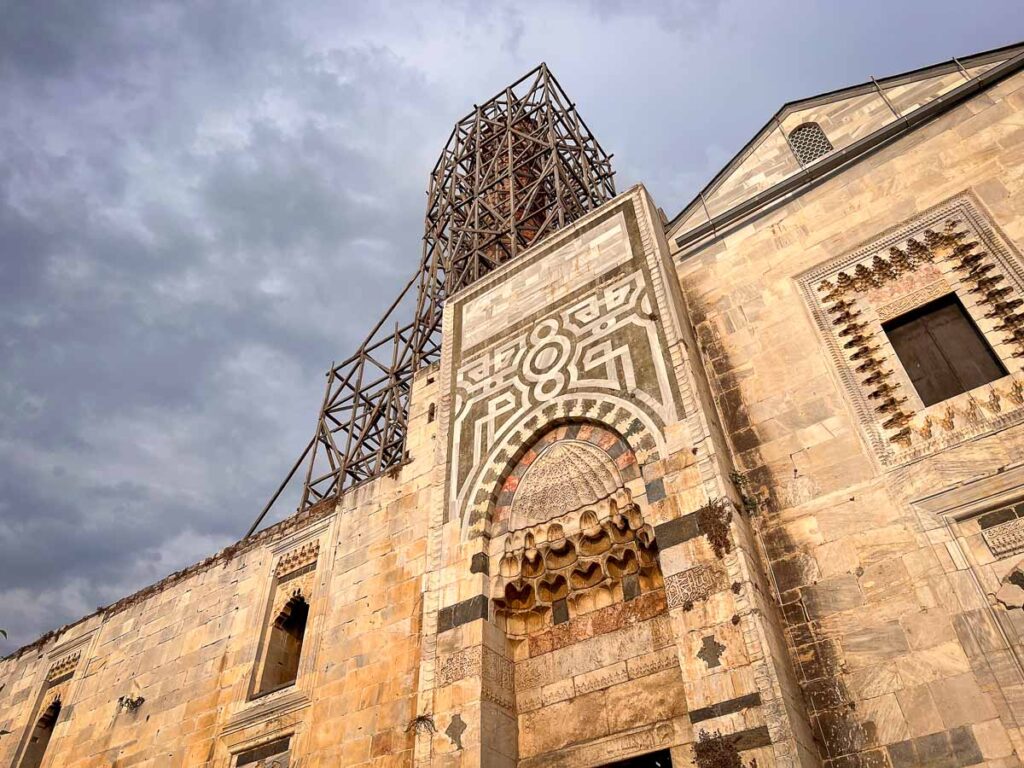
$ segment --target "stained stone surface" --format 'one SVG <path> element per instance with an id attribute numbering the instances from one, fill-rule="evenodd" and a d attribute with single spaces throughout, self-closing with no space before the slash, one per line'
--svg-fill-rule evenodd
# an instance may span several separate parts
<path id="1" fill-rule="evenodd" d="M 910 112 L 971 81 L 975 95 L 830 177 L 680 250 L 675 237 L 799 172 L 784 135 L 802 122 L 816 121 L 838 150 L 852 146 L 874 129 L 903 125 L 875 89 L 857 89 L 799 105 L 752 143 L 701 205 L 668 225 L 642 186 L 634 187 L 451 298 L 445 308 L 442 362 L 417 374 L 411 393 L 408 463 L 45 637 L 0 663 L 0 765 L 19 765 L 34 727 L 53 727 L 45 765 L 78 768 L 139 765 L 232 768 L 252 755 L 310 768 L 590 768 L 668 754 L 675 766 L 692 766 L 700 731 L 721 735 L 747 766 L 853 768 L 1018 766 L 1024 750 L 1024 571 L 1019 520 L 1024 519 L 1024 290 L 1024 73 L 1002 65 L 1006 52 L 928 71 L 886 86 L 892 104 Z M 879 328 L 886 321 L 952 290 L 1009 372 L 1005 378 L 925 409 Z M 271 626 L 297 592 L 310 605 L 295 684 L 258 694 Z M 712 503 L 730 511 L 730 551 L 717 556 L 698 513 Z"/>

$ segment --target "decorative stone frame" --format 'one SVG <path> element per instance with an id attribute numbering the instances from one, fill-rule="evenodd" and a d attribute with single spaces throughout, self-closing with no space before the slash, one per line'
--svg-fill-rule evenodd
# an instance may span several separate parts
<path id="1" fill-rule="evenodd" d="M 1024 421 L 1024 272 L 1020 255 L 985 213 L 972 193 L 962 193 L 893 229 L 851 253 L 799 274 L 798 283 L 867 439 L 883 467 L 900 466 L 978 436 Z M 951 292 L 956 295 L 1010 375 L 927 408 L 922 404 L 881 324 Z"/>
<path id="2" fill-rule="evenodd" d="M 664 444 L 657 429 L 647 423 L 642 414 L 627 403 L 587 397 L 566 396 L 558 401 L 538 408 L 512 430 L 505 438 L 495 445 L 479 471 L 473 495 L 467 538 L 500 536 L 507 528 L 503 523 L 504 507 L 512 500 L 506 485 L 510 478 L 517 478 L 526 471 L 535 455 L 529 453 L 545 439 L 554 439 L 558 429 L 587 426 L 603 434 L 613 435 L 622 452 L 632 457 L 629 467 L 623 467 L 623 480 L 628 483 L 638 481 L 635 496 L 643 494 L 642 467 L 661 460 Z"/>
<path id="3" fill-rule="evenodd" d="M 299 733 L 292 721 L 296 712 L 310 706 L 317 670 L 317 660 L 325 622 L 336 535 L 335 512 L 311 526 L 272 544 L 267 551 L 270 565 L 258 605 L 263 607 L 243 651 L 244 657 L 252 660 L 250 673 L 237 684 L 235 698 L 238 703 L 222 731 L 223 740 L 230 753 L 224 765 L 231 766 L 237 753 L 266 740 L 294 733 L 291 748 L 294 752 L 299 746 Z M 282 597 L 281 578 L 301 571 L 303 593 L 310 607 L 298 671 L 294 684 L 261 694 L 256 694 L 269 628 Z M 291 724 L 282 732 L 283 724 Z M 266 730 L 269 723 L 274 730 Z"/>
<path id="4" fill-rule="evenodd" d="M 1007 504 L 1024 500 L 1024 462 L 1014 466 L 1001 468 L 993 474 L 953 486 L 911 501 L 911 507 L 917 515 L 928 538 L 939 554 L 961 613 L 952 615 L 953 624 L 973 668 L 987 670 L 988 674 L 979 676 L 991 681 L 994 687 L 988 694 L 1004 698 L 996 705 L 1006 707 L 1018 723 L 1024 718 L 1024 704 L 1018 694 L 1024 684 L 1024 611 L 1001 604 L 1000 589 L 1006 577 L 1024 557 L 1020 551 L 1002 553 L 993 550 L 977 523 L 986 513 Z"/>
<path id="5" fill-rule="evenodd" d="M 665 425 L 693 415 L 687 407 L 693 397 L 681 347 L 681 304 L 677 279 L 666 256 L 668 252 L 650 199 L 638 186 L 606 206 L 450 298 L 445 307 L 438 434 L 450 436 L 438 445 L 437 463 L 446 466 L 443 521 L 461 520 L 464 540 L 486 535 L 489 494 L 519 446 L 550 424 L 572 419 L 600 421 L 622 432 L 644 466 L 681 448 L 666 435 Z M 578 254 L 575 258 L 587 261 L 593 278 L 561 287 L 537 310 L 483 338 L 463 339 L 466 307 L 492 290 L 514 287 L 521 273 L 528 273 L 563 247 L 573 248 L 582 235 L 621 225 L 627 248 L 615 258 Z M 565 321 L 564 313 L 581 312 L 588 316 L 585 326 L 610 317 L 608 303 L 635 329 L 643 329 L 648 338 L 647 349 L 659 382 L 656 408 L 648 393 L 624 392 L 620 381 L 585 386 L 565 359 L 565 341 L 573 351 L 586 345 Z M 485 367 L 499 364 L 516 371 L 514 386 L 529 390 L 528 407 L 519 409 L 480 456 L 473 456 L 471 473 L 463 480 L 458 479 L 458 465 L 468 462 L 454 442 L 457 415 L 467 393 L 458 384 L 460 376 L 486 377 Z M 514 342 L 517 336 L 529 336 L 537 342 L 533 350 L 519 351 Z M 596 338 L 603 340 L 609 328 L 595 328 Z M 540 346 L 561 347 L 556 354 L 541 350 Z M 600 308 L 595 316 L 584 303 Z M 477 362 L 484 356 L 491 356 L 490 362 Z"/>
<path id="6" fill-rule="evenodd" d="M 61 711 L 53 731 L 70 717 L 81 681 L 78 671 L 87 665 L 93 641 L 95 637 L 95 630 L 59 644 L 46 654 L 46 663 L 39 666 L 45 670 L 37 684 L 38 692 L 12 763 L 15 767 L 20 764 L 25 755 L 30 737 L 38 720 L 47 707 L 58 697 L 62 702 Z M 82 656 L 86 656 L 86 662 L 82 661 Z M 51 739 L 51 744 L 57 733 Z"/>
<path id="7" fill-rule="evenodd" d="M 491 500 L 490 519 L 491 523 L 490 536 L 498 536 L 515 527 L 511 518 L 513 498 L 520 482 L 542 452 L 557 442 L 571 440 L 591 445 L 607 454 L 614 464 L 622 485 L 640 477 L 639 464 L 636 455 L 625 439 L 602 424 L 583 421 L 572 421 L 561 425 L 557 423 L 551 425 L 531 442 L 523 444 L 516 456 L 516 464 L 504 475 L 499 492 Z"/>

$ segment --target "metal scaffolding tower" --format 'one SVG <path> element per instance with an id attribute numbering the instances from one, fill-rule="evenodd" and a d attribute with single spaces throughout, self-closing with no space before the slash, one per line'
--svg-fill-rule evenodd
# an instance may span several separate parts
<path id="1" fill-rule="evenodd" d="M 430 176 L 422 256 L 418 270 L 352 357 L 328 371 L 326 390 L 314 437 L 250 531 L 251 535 L 302 463 L 308 460 L 300 511 L 393 469 L 406 460 L 405 442 L 413 374 L 440 358 L 440 326 L 444 300 L 564 226 L 576 220 L 615 196 L 611 156 L 604 152 L 544 63 L 457 122 Z M 411 321 L 398 321 L 407 297 L 415 286 L 415 310 Z"/>

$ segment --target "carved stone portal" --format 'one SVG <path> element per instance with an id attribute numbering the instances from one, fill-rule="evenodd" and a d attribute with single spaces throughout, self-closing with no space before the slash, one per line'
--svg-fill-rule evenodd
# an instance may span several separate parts
<path id="1" fill-rule="evenodd" d="M 522 636 L 615 603 L 634 599 L 644 592 L 663 587 L 653 530 L 625 487 L 620 467 L 635 468 L 635 459 L 618 436 L 594 424 L 583 427 L 560 428 L 538 440 L 520 461 L 515 483 L 504 487 L 512 492 L 509 515 L 511 531 L 491 541 L 501 551 L 494 583 L 495 616 L 510 636 Z"/>

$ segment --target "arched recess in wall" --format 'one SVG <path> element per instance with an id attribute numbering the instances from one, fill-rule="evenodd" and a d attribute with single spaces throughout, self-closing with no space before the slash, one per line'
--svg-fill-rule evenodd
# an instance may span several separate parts
<path id="1" fill-rule="evenodd" d="M 628 602 L 664 586 L 653 531 L 633 497 L 644 485 L 636 455 L 623 437 L 607 427 L 593 422 L 573 421 L 551 426 L 521 450 L 496 492 L 491 514 L 490 559 L 498 564 L 491 585 L 495 620 L 511 639 L 525 636 L 620 602 Z"/>
<path id="2" fill-rule="evenodd" d="M 270 626 L 262 672 L 257 695 L 271 692 L 295 683 L 297 678 L 309 614 L 309 604 L 300 590 L 295 590 L 278 613 Z"/>
<path id="3" fill-rule="evenodd" d="M 537 407 L 491 446 L 487 456 L 474 473 L 463 496 L 458 500 L 462 513 L 464 538 L 488 537 L 493 535 L 491 524 L 496 508 L 500 505 L 504 482 L 528 450 L 553 429 L 570 424 L 591 424 L 617 435 L 632 452 L 642 474 L 642 467 L 658 460 L 665 454 L 665 439 L 660 427 L 644 412 L 626 399 L 604 396 L 599 400 L 592 397 L 570 395 Z"/>
<path id="4" fill-rule="evenodd" d="M 53 730 L 62 708 L 61 700 L 58 696 L 45 708 L 37 720 L 30 735 L 23 757 L 19 764 L 19 768 L 37 768 L 41 766 L 51 738 Z"/>

